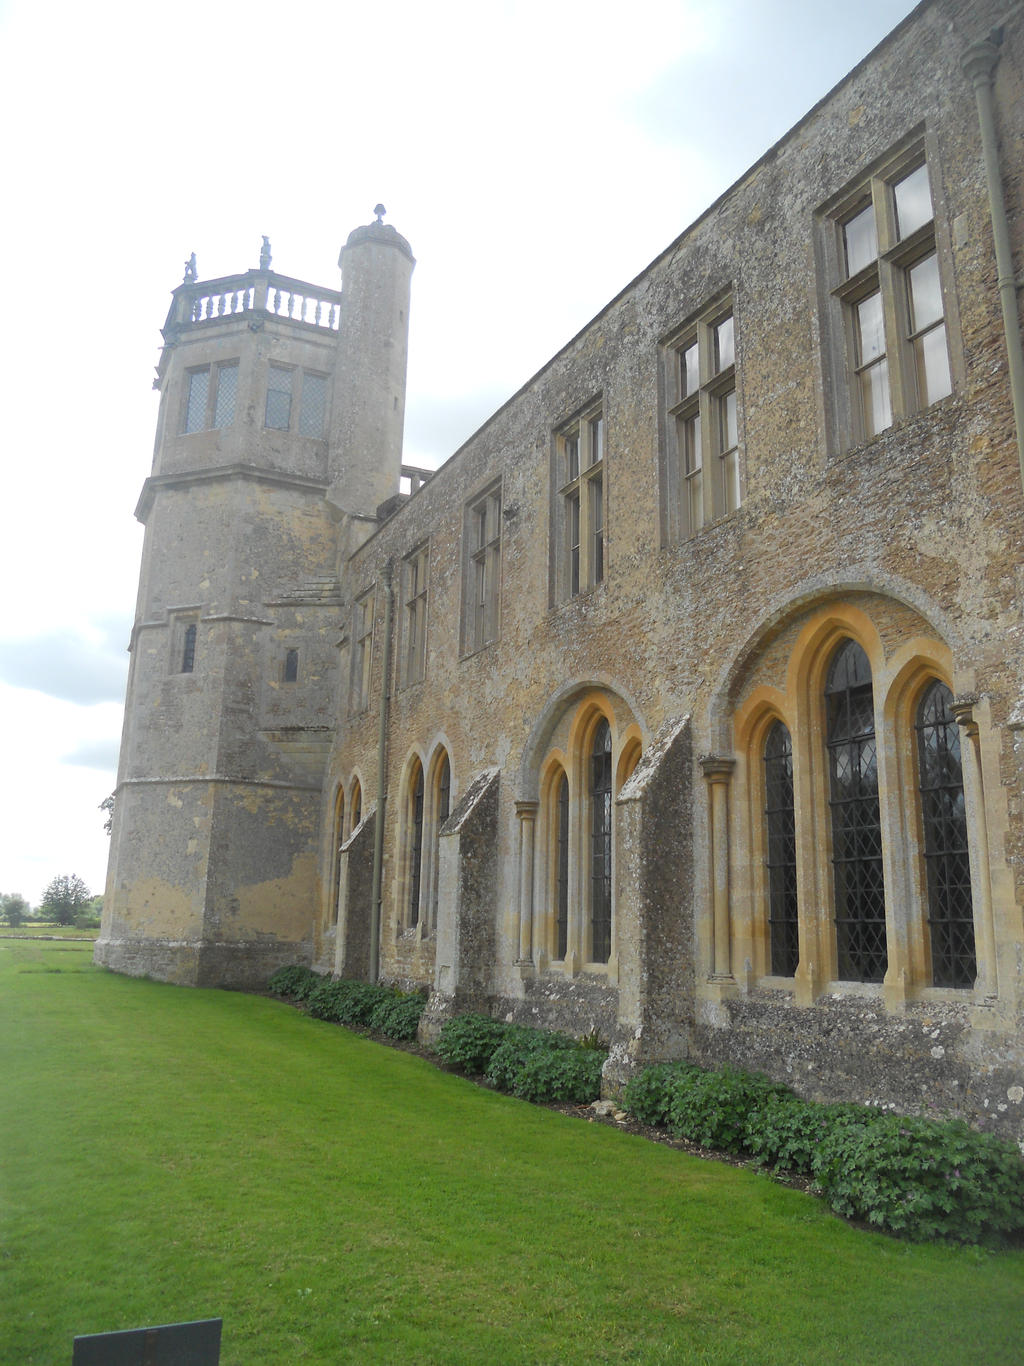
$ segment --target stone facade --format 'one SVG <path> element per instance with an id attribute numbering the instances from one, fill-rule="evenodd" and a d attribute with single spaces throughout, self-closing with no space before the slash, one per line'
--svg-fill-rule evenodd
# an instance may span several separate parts
<path id="1" fill-rule="evenodd" d="M 349 237 L 338 294 L 262 270 L 177 289 L 165 332 L 157 456 L 139 508 L 147 529 L 99 962 L 184 982 L 252 985 L 285 960 L 430 989 L 424 1032 L 466 1007 L 609 1038 L 608 1088 L 648 1060 L 681 1055 L 760 1068 L 808 1095 L 955 1113 L 1023 1138 L 1024 668 L 1022 438 L 1024 371 L 1012 269 L 1021 269 L 1024 19 L 984 0 L 931 0 L 916 11 L 429 478 L 400 464 L 411 251 L 379 220 Z"/>

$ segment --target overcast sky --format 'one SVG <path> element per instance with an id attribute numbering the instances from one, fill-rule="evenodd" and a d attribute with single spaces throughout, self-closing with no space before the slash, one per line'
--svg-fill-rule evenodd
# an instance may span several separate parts
<path id="1" fill-rule="evenodd" d="M 201 279 L 256 267 L 262 233 L 271 237 L 275 270 L 336 288 L 338 251 L 352 227 L 370 221 L 378 199 L 415 252 L 405 459 L 436 466 L 914 7 L 904 0 L 510 0 L 280 3 L 0 0 L 0 124 L 4 129 L 4 211 L 0 218 L 4 496 L 0 508 L 4 611 L 0 614 L 0 708 L 4 737 L 0 807 L 0 891 L 20 891 L 35 905 L 53 875 L 76 872 L 101 893 L 108 851 L 98 804 L 113 789 L 142 531 L 132 512 L 151 463 L 157 397 L 151 386 L 170 294 L 194 250 Z"/>

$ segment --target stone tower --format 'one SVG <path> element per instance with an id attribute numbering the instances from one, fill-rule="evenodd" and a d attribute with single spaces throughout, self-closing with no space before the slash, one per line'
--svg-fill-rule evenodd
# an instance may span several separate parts
<path id="1" fill-rule="evenodd" d="M 266 238 L 258 269 L 206 282 L 196 279 L 194 257 L 172 299 L 155 386 L 161 394 L 154 462 L 136 512 L 146 529 L 135 622 L 103 921 L 95 959 L 117 970 L 198 985 L 259 983 L 281 963 L 308 959 L 317 898 L 317 841 L 324 762 L 333 736 L 343 610 L 337 563 L 376 526 L 376 507 L 399 492 L 412 254 L 406 241 L 380 218 L 353 233 L 342 253 L 342 291 L 320 287 L 273 272 Z"/>

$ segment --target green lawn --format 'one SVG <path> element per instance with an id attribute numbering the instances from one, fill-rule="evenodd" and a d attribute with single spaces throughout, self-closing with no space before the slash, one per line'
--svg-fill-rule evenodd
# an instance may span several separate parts
<path id="1" fill-rule="evenodd" d="M 0 1363 L 68 1365 L 73 1335 L 216 1315 L 224 1318 L 222 1366 L 306 1363 L 787 1363 L 1018 1363 L 1022 1354 L 1024 1255 L 907 1245 L 845 1226 L 814 1200 L 750 1172 L 703 1162 L 601 1125 L 587 1125 L 494 1093 L 269 1000 L 121 978 L 91 966 L 91 944 L 0 941 L 0 1168 L 3 1199 L 0 1252 Z"/>

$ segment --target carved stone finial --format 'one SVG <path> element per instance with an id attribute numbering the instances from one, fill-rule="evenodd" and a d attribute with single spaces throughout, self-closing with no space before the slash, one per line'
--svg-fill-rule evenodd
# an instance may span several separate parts
<path id="1" fill-rule="evenodd" d="M 269 271 L 271 267 L 271 249 L 269 239 L 267 235 L 262 235 L 262 244 L 259 261 L 259 267 L 260 271 Z"/>
<path id="2" fill-rule="evenodd" d="M 376 221 L 378 224 L 382 224 L 386 209 L 382 203 L 377 203 L 375 206 L 373 211 L 376 216 Z"/>
<path id="3" fill-rule="evenodd" d="M 183 283 L 193 282 L 197 279 L 196 256 L 193 251 L 185 265 L 185 270 L 183 278 Z"/>

